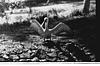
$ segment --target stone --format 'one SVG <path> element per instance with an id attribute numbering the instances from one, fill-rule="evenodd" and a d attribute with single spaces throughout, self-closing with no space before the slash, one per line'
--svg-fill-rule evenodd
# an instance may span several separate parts
<path id="1" fill-rule="evenodd" d="M 37 50 L 32 50 L 32 54 L 33 53 L 37 52 Z"/>
<path id="2" fill-rule="evenodd" d="M 31 58 L 31 61 L 35 61 L 33 62 L 40 60 L 36 57 L 35 56 L 32 60 Z"/>
<path id="3" fill-rule="evenodd" d="M 28 50 L 28 53 L 32 53 L 32 51 L 30 50 Z"/>
<path id="4" fill-rule="evenodd" d="M 50 53 L 47 53 L 47 55 L 52 57 L 56 57 L 58 55 L 54 52 Z"/>
<path id="5" fill-rule="evenodd" d="M 32 46 L 31 49 L 33 50 L 37 49 L 37 46 Z"/>
<path id="6" fill-rule="evenodd" d="M 38 61 L 42 62 L 45 62 L 47 60 L 45 59 L 42 59 Z"/>
<path id="7" fill-rule="evenodd" d="M 25 58 L 24 54 L 20 54 L 20 56 L 19 54 L 20 58 Z"/>
<path id="8" fill-rule="evenodd" d="M 46 57 L 46 55 L 44 54 L 40 54 L 39 57 L 39 59 L 45 59 Z"/>
<path id="9" fill-rule="evenodd" d="M 4 53 L 3 58 L 4 58 L 8 59 L 9 57 L 5 54 Z"/>
<path id="10" fill-rule="evenodd" d="M 20 49 L 19 49 L 15 52 L 17 53 L 19 53 L 17 54 L 24 52 Z"/>
<path id="11" fill-rule="evenodd" d="M 26 52 L 30 49 L 25 49 L 27 48 L 23 49 L 24 52 Z"/>
<path id="12" fill-rule="evenodd" d="M 24 53 L 20 55 L 20 58 L 30 58 L 30 54 L 28 53 Z"/>
<path id="13" fill-rule="evenodd" d="M 10 58 L 13 59 L 18 59 L 20 58 L 16 55 L 10 55 Z"/>
<path id="14" fill-rule="evenodd" d="M 0 58 L 0 62 L 4 62 L 6 60 L 4 58 Z"/>
<path id="15" fill-rule="evenodd" d="M 24 61 L 31 62 L 31 59 L 24 59 Z"/>
<path id="16" fill-rule="evenodd" d="M 20 59 L 19 62 L 24 62 L 28 60 L 25 59 Z"/>
<path id="17" fill-rule="evenodd" d="M 31 55 L 32 57 L 36 55 L 36 53 L 34 51 Z"/>
<path id="18" fill-rule="evenodd" d="M 52 53 L 53 51 L 54 53 L 55 49 L 50 49 Z"/>
<path id="19" fill-rule="evenodd" d="M 49 61 L 53 61 L 51 62 L 56 61 L 56 58 L 53 58 L 47 57 L 46 60 Z"/>

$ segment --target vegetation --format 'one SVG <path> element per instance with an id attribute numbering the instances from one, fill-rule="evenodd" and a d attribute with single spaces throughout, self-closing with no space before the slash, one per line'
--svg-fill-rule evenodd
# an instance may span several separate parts
<path id="1" fill-rule="evenodd" d="M 95 44 L 96 36 L 95 32 L 96 28 L 96 10 L 95 8 L 90 6 L 90 8 L 88 14 L 84 14 L 84 11 L 81 9 L 74 9 L 69 15 L 65 14 L 67 16 L 60 16 L 60 13 L 66 11 L 62 9 L 60 10 L 59 10 L 52 8 L 53 9 L 46 11 L 48 12 L 43 12 L 41 11 L 34 14 L 36 14 L 36 18 L 41 24 L 43 21 L 44 17 L 49 13 L 50 21 L 49 27 L 51 28 L 55 25 L 60 22 L 62 22 L 66 24 L 72 29 L 75 34 L 75 37 L 67 37 L 66 42 L 58 41 L 51 41 L 43 42 L 43 39 L 39 38 L 40 37 L 36 38 L 38 34 L 33 30 L 30 28 L 30 24 L 29 20 L 28 20 L 21 22 L 16 22 L 12 24 L 6 23 L 0 25 L 0 47 L 4 46 L 5 48 L 0 48 L 0 51 L 3 53 L 0 53 L 0 61 L 6 61 L 4 60 L 11 61 L 19 62 L 25 61 L 23 62 L 27 61 L 31 62 L 32 61 L 39 61 L 37 62 L 44 61 L 68 61 L 68 62 L 72 61 L 76 62 L 75 61 L 79 62 L 80 61 L 95 61 L 95 56 L 86 48 L 89 47 L 93 52 L 93 53 L 97 54 L 96 50 L 94 50 L 97 44 Z M 35 5 L 30 6 L 30 4 L 31 0 L 27 0 L 30 2 L 26 5 L 30 7 L 34 6 Z M 10 37 L 10 39 L 5 39 L 5 37 Z M 40 0 L 35 0 L 39 3 Z M 84 42 L 86 45 L 83 45 Z M 8 50 L 9 48 L 10 45 L 10 50 Z M 32 11 L 31 14 L 33 14 Z M 86 46 L 87 45 L 88 43 L 88 46 Z M 4 52 L 6 51 L 7 53 Z M 89 52 L 90 54 L 87 53 Z M 4 45 L 5 43 L 6 45 Z M 7 47 L 5 46 L 7 45 Z M 84 48 L 85 47 L 85 50 Z M 48 53 L 49 52 L 51 53 Z"/>

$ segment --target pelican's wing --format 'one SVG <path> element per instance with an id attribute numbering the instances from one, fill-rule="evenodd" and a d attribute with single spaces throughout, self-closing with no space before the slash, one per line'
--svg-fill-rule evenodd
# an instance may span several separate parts
<path id="1" fill-rule="evenodd" d="M 71 30 L 68 25 L 65 24 L 61 22 L 62 23 L 60 23 L 57 25 L 52 29 L 50 29 L 50 32 L 55 35 L 59 33 L 64 32 L 71 33 Z"/>
<path id="2" fill-rule="evenodd" d="M 42 26 L 40 25 L 38 21 L 34 19 L 30 26 L 33 30 L 39 33 L 40 35 L 43 34 L 44 31 Z"/>

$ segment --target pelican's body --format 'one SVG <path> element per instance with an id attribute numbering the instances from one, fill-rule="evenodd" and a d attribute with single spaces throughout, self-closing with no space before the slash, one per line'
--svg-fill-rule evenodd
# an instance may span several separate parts
<path id="1" fill-rule="evenodd" d="M 31 27 L 37 32 L 38 32 L 41 37 L 46 38 L 50 38 L 52 36 L 50 35 L 55 35 L 61 32 L 65 31 L 69 33 L 71 32 L 71 30 L 68 26 L 63 23 L 62 22 L 55 26 L 54 28 L 50 29 L 48 27 L 48 21 L 49 23 L 47 16 L 45 19 L 44 17 L 44 21 L 41 25 L 36 19 L 32 19 L 31 23 Z M 42 27 L 45 22 L 45 28 Z"/>

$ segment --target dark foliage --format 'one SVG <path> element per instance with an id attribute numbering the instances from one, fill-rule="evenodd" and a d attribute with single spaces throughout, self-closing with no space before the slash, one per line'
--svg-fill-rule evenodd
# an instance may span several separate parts
<path id="1" fill-rule="evenodd" d="M 36 6 L 42 3 L 46 3 L 48 1 L 46 0 L 29 0 L 25 1 L 25 6 L 32 7 L 32 6 Z M 78 1 L 84 1 L 82 0 L 50 0 L 50 4 L 52 2 L 53 3 L 57 3 L 59 1 L 71 1 L 69 2 Z"/>
<path id="2" fill-rule="evenodd" d="M 5 34 L 10 33 L 15 33 L 19 31 L 19 30 L 24 28 L 24 29 L 30 25 L 31 24 L 27 21 L 22 21 L 24 22 L 16 22 L 12 24 L 6 23 L 5 23 L 1 25 L 0 26 L 0 34 L 7 33 Z"/>
<path id="3" fill-rule="evenodd" d="M 74 16 L 83 16 L 83 12 L 78 10 L 78 9 L 75 10 L 69 15 L 73 17 Z"/>
<path id="4" fill-rule="evenodd" d="M 65 22 L 63 23 L 65 23 L 71 27 L 74 31 L 78 32 L 77 35 L 79 37 L 81 37 L 83 41 L 87 44 L 88 44 L 89 48 L 94 52 L 96 53 L 94 54 L 96 54 L 98 59 L 99 59 L 98 50 L 99 48 L 97 43 L 95 42 L 97 42 L 96 37 L 96 25 L 97 19 L 96 21 L 96 16 L 90 16 L 92 17 L 88 17 L 78 18 L 73 20 L 69 20 Z"/>

